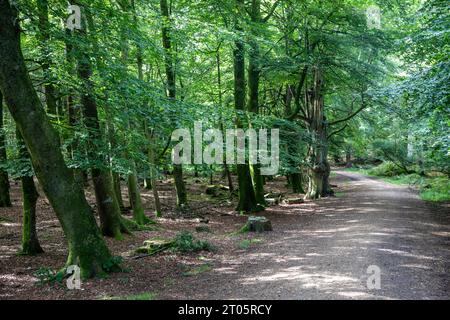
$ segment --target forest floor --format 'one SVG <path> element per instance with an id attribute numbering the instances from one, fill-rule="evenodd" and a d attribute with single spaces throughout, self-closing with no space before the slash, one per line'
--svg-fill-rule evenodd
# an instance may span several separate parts
<path id="1" fill-rule="evenodd" d="M 61 228 L 47 200 L 41 196 L 38 207 L 38 234 L 45 253 L 34 257 L 17 256 L 20 245 L 21 213 L 19 183 L 12 184 L 13 208 L 0 208 L 0 299 L 271 299 L 450 299 L 450 210 L 448 204 L 432 204 L 420 200 L 417 194 L 406 187 L 398 186 L 350 172 L 337 171 L 332 179 L 337 196 L 300 204 L 281 204 L 269 207 L 262 215 L 270 219 L 273 226 L 273 232 L 236 234 L 247 218 L 234 214 L 232 202 L 204 195 L 205 182 L 191 177 L 188 184 L 191 202 L 188 218 L 181 219 L 174 211 L 174 195 L 170 181 L 161 182 L 160 187 L 165 217 L 157 219 L 157 230 L 137 232 L 121 241 L 107 240 L 109 246 L 115 255 L 122 255 L 127 272 L 113 273 L 106 278 L 83 281 L 80 290 L 68 290 L 64 283 L 39 285 L 34 274 L 41 267 L 57 269 L 65 263 L 67 250 Z M 217 251 L 187 254 L 169 252 L 137 259 L 129 254 L 147 239 L 157 236 L 171 237 L 183 230 L 191 231 L 195 237 L 209 241 L 217 247 Z M 381 289 L 367 289 L 368 268 L 371 264 L 381 269 Z M 281 178 L 266 184 L 267 191 L 286 193 L 290 197 L 299 196 L 289 194 L 285 186 L 285 179 Z M 153 205 L 151 191 L 144 191 L 143 196 L 147 214 L 151 215 Z M 195 228 L 200 225 L 209 227 L 212 232 L 196 232 Z M 209 224 L 200 223 L 196 217 L 207 217 Z M 91 192 L 86 193 L 93 204 L 94 198 Z"/>

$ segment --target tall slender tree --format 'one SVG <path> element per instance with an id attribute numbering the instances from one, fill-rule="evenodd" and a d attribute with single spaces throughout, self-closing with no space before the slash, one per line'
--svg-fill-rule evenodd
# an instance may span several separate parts
<path id="1" fill-rule="evenodd" d="M 245 48 L 242 36 L 242 21 L 245 8 L 244 0 L 236 0 L 236 10 L 234 22 L 234 26 L 236 33 L 236 39 L 234 45 L 233 57 L 234 61 L 234 93 L 235 107 L 236 111 L 241 112 L 245 111 L 246 82 L 245 77 Z M 236 210 L 240 212 L 250 212 L 260 210 L 261 208 L 258 204 L 255 194 L 255 190 L 253 187 L 249 164 L 245 163 L 246 164 L 237 164 L 237 170 L 239 190 L 239 202 Z M 238 114 L 236 118 L 236 126 L 239 128 L 243 128 L 243 123 L 242 114 Z"/>
<path id="2" fill-rule="evenodd" d="M 171 102 L 175 103 L 176 99 L 176 81 L 175 62 L 171 36 L 171 17 L 167 0 L 160 0 L 160 8 L 163 21 L 162 22 L 162 40 L 165 53 L 165 66 L 167 95 Z M 183 178 L 183 169 L 181 164 L 173 164 L 173 172 L 177 197 L 177 206 L 180 207 L 187 205 L 187 194 L 185 184 Z"/>
<path id="3" fill-rule="evenodd" d="M 36 225 L 36 206 L 39 195 L 34 182 L 33 175 L 29 173 L 29 170 L 24 170 L 26 173 L 20 177 L 22 188 L 23 209 L 22 226 L 22 246 L 20 254 L 27 255 L 34 255 L 44 252 L 40 245 L 37 234 Z M 24 143 L 23 139 L 19 130 L 16 130 L 16 138 L 18 150 L 18 155 L 23 163 L 28 166 L 29 154 Z"/>

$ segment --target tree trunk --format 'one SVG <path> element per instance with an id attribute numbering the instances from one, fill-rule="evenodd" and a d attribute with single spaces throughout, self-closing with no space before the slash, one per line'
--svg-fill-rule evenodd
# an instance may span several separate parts
<path id="1" fill-rule="evenodd" d="M 112 171 L 111 171 L 113 182 L 113 186 L 115 195 L 119 205 L 121 211 L 123 212 L 125 208 L 124 205 L 121 188 L 121 181 L 120 174 L 116 172 Z"/>
<path id="2" fill-rule="evenodd" d="M 50 56 L 49 43 L 49 31 L 50 27 L 48 13 L 48 0 L 37 0 L 38 15 L 39 37 L 41 53 L 42 64 L 42 68 L 44 75 L 45 84 L 44 85 L 44 90 L 46 101 L 48 113 L 54 116 L 58 115 L 57 114 L 57 103 L 55 95 L 55 89 L 52 80 L 50 68 L 51 64 Z"/>
<path id="3" fill-rule="evenodd" d="M 305 193 L 303 188 L 303 184 L 302 173 L 300 172 L 296 173 L 291 173 L 289 176 L 289 181 L 292 188 L 292 191 L 295 193 Z"/>
<path id="4" fill-rule="evenodd" d="M 59 139 L 57 133 L 50 123 L 44 111 L 30 79 L 25 65 L 20 47 L 20 34 L 19 21 L 15 7 L 10 5 L 9 0 L 0 0 L 0 64 L 0 88 L 4 95 L 8 106 L 28 149 L 36 175 L 62 226 L 69 249 L 67 265 L 77 264 L 81 270 L 81 276 L 85 278 L 104 272 L 103 266 L 113 258 L 102 237 L 91 210 L 84 196 L 84 192 L 75 182 L 71 171 L 66 166 L 60 148 Z"/>
<path id="5" fill-rule="evenodd" d="M 331 172 L 331 168 L 328 159 L 328 126 L 325 115 L 324 117 L 323 128 L 323 135 L 322 143 L 323 145 L 322 150 L 323 154 L 322 157 L 324 165 L 324 172 L 323 181 L 322 192 L 321 197 L 334 196 L 334 192 L 331 187 L 329 181 L 330 174 Z"/>
<path id="6" fill-rule="evenodd" d="M 240 34 L 237 40 L 235 40 L 235 46 L 233 54 L 234 58 L 234 89 L 235 109 L 238 111 L 245 111 L 245 105 L 246 86 L 245 79 L 245 56 L 244 44 Z M 237 164 L 237 170 L 239 190 L 239 201 L 236 210 L 239 212 L 251 212 L 258 211 L 262 209 L 258 204 L 252 182 L 252 178 L 250 172 L 249 163 Z M 236 0 L 237 12 L 235 23 L 235 30 L 239 33 L 243 31 L 239 21 L 245 9 L 243 0 Z M 236 124 L 237 128 L 244 128 L 239 115 L 236 118 Z"/>
<path id="7" fill-rule="evenodd" d="M 120 208 L 114 192 L 110 170 L 102 168 L 92 168 L 91 171 L 94 188 L 101 225 L 102 235 L 113 237 L 117 239 L 122 239 L 122 232 L 128 233 L 129 232 L 122 222 Z M 97 106 L 93 92 L 93 84 L 91 80 L 92 70 L 89 57 L 81 48 L 76 48 L 78 52 L 76 56 L 77 62 L 77 70 L 78 76 L 83 85 L 82 89 L 81 102 L 83 107 L 84 123 L 88 130 L 90 136 L 89 140 L 91 144 L 88 151 L 88 158 L 92 161 L 93 159 L 100 160 L 104 166 L 108 165 L 106 159 L 96 159 L 98 156 L 97 149 L 97 144 L 103 143 L 99 121 Z M 82 24 L 82 29 L 77 32 L 81 40 L 86 37 L 86 26 Z"/>
<path id="8" fill-rule="evenodd" d="M 9 189 L 10 189 L 8 173 L 0 167 L 0 207 L 9 207 L 12 205 L 11 202 Z M 0 163 L 2 164 L 6 163 L 7 158 L 6 149 L 5 137 L 3 125 L 3 96 L 0 90 Z"/>
<path id="9" fill-rule="evenodd" d="M 176 84 L 175 77 L 174 60 L 172 50 L 172 45 L 170 35 L 170 15 L 167 0 L 160 0 L 160 9 L 164 20 L 162 30 L 162 40 L 165 53 L 165 68 L 167 80 L 167 94 L 170 100 L 174 102 L 176 98 Z M 183 169 L 181 164 L 173 164 L 173 173 L 175 182 L 175 186 L 177 194 L 177 207 L 181 208 L 187 205 L 187 196 L 185 184 L 183 180 Z"/>
<path id="10" fill-rule="evenodd" d="M 308 154 L 309 159 L 308 178 L 308 190 L 305 198 L 310 199 L 317 199 L 321 197 L 323 193 L 324 178 L 326 169 L 326 165 L 324 157 L 326 154 L 323 149 L 325 148 L 326 140 L 326 132 L 324 126 L 324 101 L 322 89 L 323 85 L 323 80 L 320 68 L 315 66 L 314 71 L 314 84 L 309 97 L 308 97 L 311 119 L 308 129 L 310 133 L 312 141 L 310 144 Z"/>
<path id="11" fill-rule="evenodd" d="M 351 156 L 352 156 L 351 147 L 347 147 L 346 152 L 346 168 L 350 168 L 352 167 Z"/>
<path id="12" fill-rule="evenodd" d="M 21 177 L 22 190 L 23 206 L 22 233 L 22 248 L 19 254 L 28 255 L 34 255 L 44 252 L 40 245 L 37 235 L 36 226 L 36 205 L 39 195 L 34 184 L 33 176 L 27 175 Z M 19 156 L 22 160 L 29 159 L 29 155 L 20 132 L 16 129 L 16 135 L 17 145 L 19 152 Z"/>
<path id="13" fill-rule="evenodd" d="M 159 218 L 162 214 L 162 212 L 161 205 L 158 192 L 158 188 L 156 182 L 156 160 L 154 154 L 152 142 L 151 138 L 149 135 L 150 146 L 148 152 L 150 165 L 154 166 L 150 168 L 150 178 L 152 186 L 153 193 L 155 204 L 155 216 Z"/>
<path id="14" fill-rule="evenodd" d="M 144 209 L 142 205 L 141 195 L 138 180 L 135 160 L 130 157 L 127 151 L 127 155 L 130 161 L 131 171 L 128 176 L 128 191 L 130 203 L 133 211 L 133 219 L 137 224 L 142 225 L 149 223 L 151 220 L 147 217 L 145 215 Z M 121 49 L 122 67 L 125 79 L 128 75 L 127 67 L 129 52 L 129 47 L 125 28 L 121 28 Z M 137 29 L 137 18 L 134 9 L 134 1 L 121 1 L 120 5 L 123 11 L 127 14 L 132 8 L 135 26 Z M 139 59 L 140 51 L 138 54 L 138 72 L 139 80 L 142 80 L 142 55 Z M 128 122 L 128 130 L 134 130 L 130 122 Z M 128 109 L 127 101 L 125 99 L 124 103 Z"/>
<path id="15" fill-rule="evenodd" d="M 145 215 L 144 209 L 142 205 L 141 196 L 138 183 L 135 165 L 134 161 L 132 161 L 132 173 L 128 175 L 128 183 L 130 202 L 133 212 L 133 218 L 136 223 L 140 225 L 144 225 L 152 221 Z"/>
<path id="16" fill-rule="evenodd" d="M 219 102 L 219 106 L 223 107 L 222 85 L 221 69 L 220 48 L 220 44 L 217 49 L 216 56 L 217 78 L 218 94 Z M 227 179 L 229 188 L 229 192 L 232 193 L 233 191 L 233 184 L 231 174 L 229 168 L 229 167 L 226 161 L 226 156 L 224 156 L 224 175 Z M 220 128 L 222 132 L 226 132 L 224 130 L 224 126 L 222 116 L 221 114 L 220 119 Z"/>
<path id="17" fill-rule="evenodd" d="M 257 33 L 262 22 L 260 7 L 260 0 L 252 0 L 250 12 L 250 16 L 253 24 L 252 33 L 253 38 L 250 42 L 250 48 L 248 70 L 248 77 L 249 97 L 247 111 L 259 114 L 259 95 L 260 69 L 260 61 L 259 63 L 260 56 L 259 52 L 260 50 L 256 38 Z M 252 182 L 254 187 L 256 200 L 259 205 L 265 206 L 264 189 L 264 182 L 260 170 L 260 164 L 249 164 L 252 178 Z"/>

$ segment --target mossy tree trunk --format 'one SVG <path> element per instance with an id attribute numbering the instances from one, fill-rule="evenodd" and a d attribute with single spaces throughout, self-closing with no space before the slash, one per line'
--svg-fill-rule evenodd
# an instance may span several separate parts
<path id="1" fill-rule="evenodd" d="M 163 18 L 162 37 L 163 46 L 165 51 L 165 67 L 167 82 L 167 94 L 170 100 L 174 102 L 176 98 L 176 87 L 174 59 L 170 32 L 171 28 L 171 20 L 167 0 L 160 0 L 160 6 L 161 14 Z M 183 178 L 183 169 L 181 164 L 173 164 L 173 174 L 175 182 L 175 186 L 177 195 L 177 207 L 181 208 L 187 205 L 187 194 L 185 184 Z"/>
<path id="2" fill-rule="evenodd" d="M 0 167 L 0 207 L 9 207 L 11 206 L 9 178 L 8 173 Z M 5 164 L 7 159 L 6 148 L 5 137 L 3 125 L 3 96 L 0 90 L 0 164 Z"/>
<path id="3" fill-rule="evenodd" d="M 27 255 L 34 255 L 44 252 L 40 245 L 37 235 L 36 226 L 36 206 L 39 196 L 34 181 L 33 176 L 29 175 L 25 175 L 21 177 L 23 206 L 22 231 L 22 246 L 20 254 Z M 23 160 L 29 160 L 29 155 L 20 132 L 16 129 L 16 139 L 19 152 L 19 157 Z"/>
<path id="4" fill-rule="evenodd" d="M 81 188 L 75 181 L 72 173 L 65 164 L 60 148 L 59 139 L 57 133 L 50 123 L 46 115 L 30 79 L 23 58 L 20 46 L 20 31 L 18 15 L 15 7 L 10 4 L 8 0 L 0 0 L 0 64 L 0 89 L 5 97 L 9 109 L 25 142 L 30 155 L 35 173 L 60 222 L 68 243 L 69 253 L 66 265 L 77 264 L 80 268 L 82 278 L 90 277 L 104 272 L 103 265 L 112 259 L 111 254 L 105 243 Z"/>

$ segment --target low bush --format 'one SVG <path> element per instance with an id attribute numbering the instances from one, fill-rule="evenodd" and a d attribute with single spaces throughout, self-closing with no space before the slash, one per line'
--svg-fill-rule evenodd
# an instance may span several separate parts
<path id="1" fill-rule="evenodd" d="M 369 170 L 368 169 L 368 174 L 375 176 L 386 177 L 391 177 L 399 175 L 404 174 L 404 170 L 399 167 L 392 162 L 388 161 L 386 161 L 379 165 Z"/>

